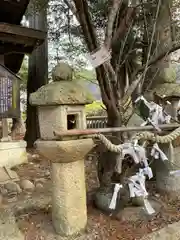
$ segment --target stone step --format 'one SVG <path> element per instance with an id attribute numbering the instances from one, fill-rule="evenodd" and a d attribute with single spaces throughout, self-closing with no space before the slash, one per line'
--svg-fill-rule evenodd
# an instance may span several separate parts
<path id="1" fill-rule="evenodd" d="M 9 169 L 10 168 L 5 168 L 1 167 L 0 170 L 0 185 L 3 184 L 4 184 L 10 181 L 18 181 L 20 180 L 16 172 Z"/>

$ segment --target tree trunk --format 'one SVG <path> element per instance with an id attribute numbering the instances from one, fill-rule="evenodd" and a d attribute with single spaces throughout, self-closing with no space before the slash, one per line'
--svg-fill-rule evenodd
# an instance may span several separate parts
<path id="1" fill-rule="evenodd" d="M 26 131 L 25 125 L 22 119 L 20 118 L 13 118 L 12 121 L 11 136 L 13 140 L 19 140 L 24 138 L 24 135 Z"/>
<path id="2" fill-rule="evenodd" d="M 126 80 L 126 76 L 125 65 L 119 68 L 121 64 L 122 59 L 119 60 L 121 41 L 125 35 L 126 32 L 133 17 L 134 9 L 129 8 L 125 5 L 123 11 L 123 15 L 119 17 L 117 27 L 117 29 L 113 29 L 112 37 L 113 37 L 110 48 L 112 47 L 112 59 L 111 63 L 106 63 L 96 68 L 97 79 L 100 87 L 101 92 L 102 100 L 107 109 L 108 121 L 108 127 L 118 127 L 122 125 L 122 112 L 121 99 L 124 93 L 124 88 Z M 113 175 L 115 171 L 116 161 L 119 155 L 108 151 L 103 147 L 105 146 L 100 145 L 97 151 L 98 159 L 98 173 L 100 184 L 100 190 L 105 191 L 112 187 Z M 82 1 L 74 0 L 75 6 L 77 10 L 78 20 L 82 28 L 83 35 L 89 52 L 92 52 L 97 49 L 99 45 L 88 8 L 88 4 L 86 0 Z M 114 144 L 120 144 L 121 140 L 121 135 L 118 133 L 109 138 Z M 99 202 L 99 208 L 101 204 L 106 194 L 102 193 L 103 199 L 99 201 L 97 196 L 95 203 Z M 106 46 L 106 40 L 105 43 Z"/>
<path id="3" fill-rule="evenodd" d="M 157 20 L 156 26 L 156 30 L 151 50 L 151 55 L 157 56 L 161 54 L 165 49 L 170 49 L 172 46 L 171 22 L 171 14 L 170 9 L 172 2 L 173 1 L 166 0 L 162 0 Z M 161 83 L 170 82 L 174 82 L 175 80 L 175 73 L 171 66 L 170 56 L 168 55 L 149 68 L 145 77 L 145 81 L 143 87 L 143 91 L 145 91 L 151 89 L 155 89 L 156 85 Z M 148 19 L 148 28 L 149 36 L 146 35 L 148 35 L 147 31 L 144 31 L 144 37 L 146 44 L 148 37 L 150 40 L 154 22 L 153 21 L 152 19 L 154 19 L 156 14 L 157 8 L 157 6 L 153 7 L 148 6 L 148 10 L 152 12 L 152 14 Z M 143 59 L 145 64 L 147 60 L 148 49 L 145 46 Z"/>
<path id="4" fill-rule="evenodd" d="M 34 142 L 39 138 L 39 126 L 38 119 L 37 108 L 29 104 L 29 98 L 30 94 L 34 92 L 43 85 L 47 83 L 48 83 L 48 55 L 47 38 L 44 43 L 34 51 L 33 52 L 29 58 L 28 74 L 27 91 L 27 107 L 26 132 L 25 139 L 27 142 L 27 147 L 33 147 Z M 29 17 L 29 23 L 31 28 L 33 28 L 44 31 L 47 31 L 47 16 L 46 9 L 42 9 L 39 13 L 35 13 L 30 16 Z"/>

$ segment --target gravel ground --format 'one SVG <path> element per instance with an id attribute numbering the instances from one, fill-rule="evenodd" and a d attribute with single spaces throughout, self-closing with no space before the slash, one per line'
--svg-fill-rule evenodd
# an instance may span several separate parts
<path id="1" fill-rule="evenodd" d="M 157 194 L 154 183 L 153 182 L 148 186 L 149 190 L 153 196 L 160 201 L 162 205 L 162 209 L 160 213 L 150 221 L 146 221 L 140 220 L 134 222 L 124 221 L 120 221 L 113 218 L 104 214 L 93 207 L 91 201 L 88 202 L 88 222 L 87 229 L 83 236 L 79 236 L 73 239 L 84 240 L 93 240 L 97 239 L 102 240 L 111 240 L 120 239 L 133 240 L 140 239 L 144 235 L 151 232 L 159 229 L 169 224 L 180 220 L 180 199 L 173 200 L 168 197 L 169 196 Z M 40 211 L 36 211 L 25 214 L 18 216 L 17 220 L 20 230 L 23 231 L 26 237 L 25 240 L 51 240 L 55 239 L 59 240 L 64 239 L 59 237 L 55 235 L 52 225 L 51 218 L 51 205 L 49 208 Z M 21 166 L 16 169 L 17 172 L 21 178 L 25 178 L 33 181 L 38 178 L 44 178 L 48 183 L 50 180 L 50 165 L 48 161 L 43 159 L 40 156 L 39 158 L 31 151 L 29 163 Z M 97 175 L 96 170 L 96 162 L 93 158 L 86 161 L 86 180 L 87 190 L 89 194 L 89 200 L 94 190 L 98 187 Z"/>

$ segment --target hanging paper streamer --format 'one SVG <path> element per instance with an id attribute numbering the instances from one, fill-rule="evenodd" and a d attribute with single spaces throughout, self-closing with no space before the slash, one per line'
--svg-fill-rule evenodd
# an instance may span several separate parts
<path id="1" fill-rule="evenodd" d="M 149 166 L 142 169 L 139 169 L 139 173 L 145 175 L 147 175 L 149 179 L 153 178 L 153 175 L 152 170 Z"/>
<path id="2" fill-rule="evenodd" d="M 138 108 L 140 112 L 141 117 L 146 121 L 149 116 L 150 109 L 150 105 L 148 101 L 142 96 L 138 97 L 135 101 L 135 104 L 138 104 Z"/>
<path id="3" fill-rule="evenodd" d="M 147 125 L 149 123 L 155 127 L 158 131 L 162 131 L 161 130 L 158 126 L 159 124 L 170 123 L 171 117 L 171 116 L 166 113 L 163 108 L 154 102 L 149 102 L 142 96 L 141 96 L 137 98 L 135 102 L 136 103 L 140 102 L 141 104 L 141 106 L 139 107 L 144 108 L 140 111 L 143 118 L 147 120 L 141 125 L 143 126 Z M 146 114 L 144 110 L 144 109 L 146 108 Z"/>
<path id="4" fill-rule="evenodd" d="M 150 215 L 154 213 L 155 213 L 155 211 L 152 207 L 148 200 L 145 198 L 148 196 L 148 192 L 146 191 L 145 184 L 145 178 L 144 174 L 149 172 L 150 170 L 150 166 L 148 170 L 148 168 L 142 169 L 139 170 L 141 171 L 137 174 L 129 178 L 130 182 L 129 184 L 130 196 L 131 198 L 136 197 L 144 196 L 144 206 L 148 214 Z M 150 175 L 151 178 L 154 175 Z M 152 174 L 152 171 L 151 172 Z"/>
<path id="5" fill-rule="evenodd" d="M 132 156 L 130 157 L 134 160 L 135 164 L 143 163 L 145 167 L 148 167 L 148 162 L 147 160 L 145 147 L 143 146 L 138 145 L 138 141 L 136 139 L 132 141 L 134 142 L 128 142 L 121 145 L 122 149 L 122 154 L 121 158 L 117 158 L 116 163 L 116 172 L 120 174 L 121 174 L 122 166 L 122 159 L 127 155 Z"/>
<path id="6" fill-rule="evenodd" d="M 144 199 L 144 205 L 146 210 L 149 215 L 151 215 L 155 213 L 155 211 L 148 200 L 146 199 Z"/>
<path id="7" fill-rule="evenodd" d="M 152 118 L 147 118 L 147 122 L 146 120 L 145 122 L 141 124 L 141 126 L 145 126 L 149 124 L 149 123 L 159 132 L 161 132 L 161 130 L 158 126 L 158 124 L 157 124 L 150 119 Z"/>
<path id="8" fill-rule="evenodd" d="M 134 143 L 126 143 L 122 144 L 122 156 L 125 157 L 125 155 L 130 155 L 133 159 L 136 164 L 140 163 L 141 162 L 145 162 L 147 158 L 146 157 L 146 153 L 145 148 L 137 144 L 136 140 Z"/>
<path id="9" fill-rule="evenodd" d="M 110 209 L 115 209 L 116 207 L 117 201 L 117 197 L 120 190 L 123 186 L 120 184 L 115 184 L 113 195 L 109 206 Z"/>
<path id="10" fill-rule="evenodd" d="M 102 48 L 97 49 L 93 52 L 91 52 L 91 53 L 87 55 L 87 57 L 89 60 L 91 64 L 94 68 L 96 68 L 106 62 L 110 60 L 111 58 L 111 54 L 105 46 L 100 47 Z"/>
<path id="11" fill-rule="evenodd" d="M 175 158 L 174 160 L 175 156 L 174 155 L 174 148 L 172 142 L 170 142 L 169 145 L 169 156 L 172 156 L 170 157 L 171 159 L 171 163 L 174 163 Z"/>
<path id="12" fill-rule="evenodd" d="M 130 196 L 131 198 L 135 197 L 144 196 L 144 197 L 148 195 L 148 194 L 145 187 L 145 176 L 141 173 L 142 174 L 138 173 L 137 174 L 129 178 L 129 182 L 128 187 L 129 185 Z"/>
<path id="13" fill-rule="evenodd" d="M 136 139 L 134 139 L 132 143 L 134 146 L 134 147 L 138 146 L 138 140 Z"/>
<path id="14" fill-rule="evenodd" d="M 180 176 L 180 170 L 173 170 L 175 171 L 170 171 L 170 173 L 168 174 L 175 176 Z"/>
<path id="15" fill-rule="evenodd" d="M 156 159 L 160 159 L 164 161 L 168 160 L 167 156 L 165 154 L 159 147 L 157 143 L 155 143 L 152 148 L 151 152 L 151 156 L 155 158 Z"/>
<path id="16" fill-rule="evenodd" d="M 140 100 L 144 102 L 145 105 L 149 108 L 150 108 L 150 104 L 143 96 L 139 96 L 135 101 L 135 103 L 138 103 Z"/>

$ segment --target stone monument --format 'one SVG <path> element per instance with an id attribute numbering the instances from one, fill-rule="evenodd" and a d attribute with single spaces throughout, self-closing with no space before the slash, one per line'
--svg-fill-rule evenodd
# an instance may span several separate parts
<path id="1" fill-rule="evenodd" d="M 179 158 L 180 146 L 180 138 L 177 139 L 169 143 L 163 144 L 159 144 L 159 145 L 168 158 L 168 161 L 163 162 L 160 160 L 156 160 L 152 165 L 153 171 L 156 178 L 157 188 L 162 191 L 164 191 L 171 194 L 172 193 L 176 195 L 180 193 L 180 175 L 171 175 L 170 173 L 173 171 L 180 170 L 180 162 Z M 155 84 L 154 88 L 145 93 L 145 98 L 149 101 L 154 101 L 154 93 L 162 99 L 161 103 L 164 107 L 166 112 L 176 121 L 178 120 L 178 107 L 180 99 L 180 88 L 179 84 L 172 82 L 164 82 L 166 83 Z M 133 126 L 131 125 L 139 126 L 143 123 L 143 119 L 139 117 L 135 112 L 128 123 L 128 126 Z M 164 135 L 168 134 L 168 130 L 163 132 Z M 166 104 L 167 100 L 170 104 Z"/>
<path id="2" fill-rule="evenodd" d="M 41 139 L 36 141 L 35 145 L 40 154 L 52 162 L 52 214 L 52 219 L 54 227 L 57 233 L 63 236 L 70 236 L 78 233 L 86 227 L 87 220 L 86 199 L 85 179 L 84 168 L 84 156 L 90 151 L 94 145 L 92 139 L 64 139 L 61 141 L 56 139 L 54 135 L 55 130 L 62 131 L 70 129 L 86 129 L 86 123 L 85 104 L 91 103 L 92 101 L 87 91 L 73 79 L 72 72 L 73 74 L 72 68 L 68 65 L 61 62 L 52 70 L 53 82 L 43 86 L 30 96 L 30 104 L 38 106 L 38 113 L 40 129 L 40 135 Z"/>
<path id="3" fill-rule="evenodd" d="M 161 147 L 168 157 L 168 162 L 155 161 L 154 167 L 156 170 L 156 176 L 157 188 L 160 190 L 177 195 L 179 195 L 180 189 L 180 174 L 178 175 L 171 175 L 170 173 L 173 171 L 180 170 L 180 161 L 179 157 L 180 147 L 180 137 L 178 137 L 178 138 L 171 142 L 172 143 L 162 144 Z M 171 104 L 166 104 L 165 108 L 166 112 L 172 116 L 175 121 L 178 121 L 178 107 L 180 100 L 180 85 L 177 83 L 165 83 L 161 84 L 157 84 L 154 90 L 158 96 L 162 98 L 164 102 L 167 101 Z M 152 99 L 152 90 L 148 96 L 148 99 Z"/>

